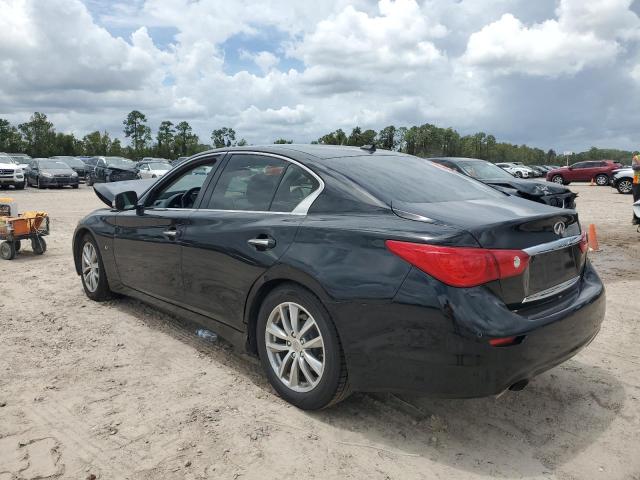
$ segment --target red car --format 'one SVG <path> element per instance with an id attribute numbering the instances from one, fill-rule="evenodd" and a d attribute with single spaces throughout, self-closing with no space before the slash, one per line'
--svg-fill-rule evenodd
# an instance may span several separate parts
<path id="1" fill-rule="evenodd" d="M 612 160 L 599 160 L 597 161 L 588 161 L 578 162 L 566 167 L 550 170 L 546 175 L 546 180 L 566 185 L 574 181 L 583 181 L 588 182 L 593 179 L 597 185 L 604 186 L 609 185 L 611 176 L 613 176 L 612 171 L 622 167 L 621 164 Z"/>

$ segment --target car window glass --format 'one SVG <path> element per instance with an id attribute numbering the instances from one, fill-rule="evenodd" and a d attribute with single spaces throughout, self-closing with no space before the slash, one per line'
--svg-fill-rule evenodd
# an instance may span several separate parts
<path id="1" fill-rule="evenodd" d="M 309 173 L 302 168 L 294 164 L 290 164 L 285 173 L 279 185 L 270 208 L 271 211 L 284 212 L 290 212 L 307 197 L 316 190 L 320 186 L 318 181 Z"/>
<path id="2" fill-rule="evenodd" d="M 222 210 L 268 211 L 277 188 L 287 165 L 286 161 L 274 157 L 257 155 L 237 154 L 231 157 L 218 181 L 208 204 L 208 208 Z"/>
<path id="3" fill-rule="evenodd" d="M 577 169 L 586 168 L 588 162 L 579 162 L 572 165 L 572 168 Z"/>
<path id="4" fill-rule="evenodd" d="M 192 208 L 197 198 L 200 191 L 206 180 L 209 173 L 210 174 L 219 158 L 215 157 L 208 162 L 191 168 L 179 175 L 173 181 L 154 192 L 149 198 L 147 205 L 152 207 L 163 208 Z"/>

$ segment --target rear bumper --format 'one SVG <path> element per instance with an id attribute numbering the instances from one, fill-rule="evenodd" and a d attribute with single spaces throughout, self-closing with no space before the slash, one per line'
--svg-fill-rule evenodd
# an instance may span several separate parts
<path id="1" fill-rule="evenodd" d="M 334 315 L 346 354 L 350 380 L 354 390 L 416 392 L 441 397 L 469 398 L 499 394 L 520 380 L 528 380 L 570 358 L 583 348 L 597 335 L 605 313 L 605 289 L 592 266 L 588 265 L 579 284 L 550 306 L 541 305 L 528 307 L 526 311 L 511 311 L 484 287 L 457 289 L 445 286 L 416 270 L 411 271 L 393 302 L 375 306 L 361 306 L 339 307 Z M 488 339 L 523 335 L 521 344 L 504 347 L 489 346 Z M 347 316 L 352 319 L 346 327 Z"/>

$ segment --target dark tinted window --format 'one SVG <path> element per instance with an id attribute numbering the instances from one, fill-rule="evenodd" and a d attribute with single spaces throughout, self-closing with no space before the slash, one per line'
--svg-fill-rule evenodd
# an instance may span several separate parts
<path id="1" fill-rule="evenodd" d="M 575 169 L 589 168 L 588 167 L 589 162 L 580 162 L 573 164 L 571 167 Z"/>
<path id="2" fill-rule="evenodd" d="M 228 210 L 263 211 L 268 211 L 288 162 L 280 159 L 268 156 L 241 154 L 236 154 L 231 157 L 217 183 L 207 208 L 213 209 Z"/>
<path id="3" fill-rule="evenodd" d="M 397 156 L 370 155 L 357 157 L 327 159 L 325 163 L 348 177 L 355 183 L 360 185 L 379 198 L 389 203 L 396 201 L 412 203 L 429 203 L 494 198 L 503 198 L 504 195 L 480 182 L 434 165 L 430 161 L 407 155 Z"/>
<path id="4" fill-rule="evenodd" d="M 319 187 L 319 182 L 309 173 L 302 168 L 294 164 L 290 164 L 287 169 L 277 190 L 270 208 L 271 211 L 284 212 L 291 212 L 303 200 Z"/>

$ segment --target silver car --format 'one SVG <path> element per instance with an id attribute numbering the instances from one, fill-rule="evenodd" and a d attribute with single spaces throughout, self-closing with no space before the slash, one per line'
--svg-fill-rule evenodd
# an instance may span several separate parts
<path id="1" fill-rule="evenodd" d="M 631 167 L 624 168 L 612 171 L 613 175 L 611 179 L 611 186 L 617 189 L 619 193 L 624 194 L 628 194 L 632 193 L 633 183 L 633 172 Z"/>

